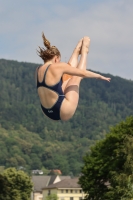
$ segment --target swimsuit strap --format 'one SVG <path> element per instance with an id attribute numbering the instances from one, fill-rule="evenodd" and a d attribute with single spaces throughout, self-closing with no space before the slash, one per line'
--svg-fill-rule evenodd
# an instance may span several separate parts
<path id="1" fill-rule="evenodd" d="M 49 67 L 50 67 L 51 64 L 49 64 L 46 69 L 44 73 L 44 76 L 43 81 L 46 86 L 47 84 L 45 82 L 46 75 Z M 48 85 L 48 87 L 49 87 L 49 86 Z"/>
<path id="2" fill-rule="evenodd" d="M 44 76 L 42 82 L 39 82 L 38 77 L 38 71 L 40 67 L 41 66 L 37 67 L 37 88 L 41 86 L 48 87 L 49 88 L 45 82 L 46 74 L 48 69 L 50 65 L 49 64 L 46 68 L 45 73 L 44 71 Z"/>

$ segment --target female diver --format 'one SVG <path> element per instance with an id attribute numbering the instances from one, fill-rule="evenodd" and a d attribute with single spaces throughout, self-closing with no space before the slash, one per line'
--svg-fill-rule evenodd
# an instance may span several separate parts
<path id="1" fill-rule="evenodd" d="M 46 38 L 42 32 L 43 43 L 46 49 L 39 47 L 39 52 L 38 50 L 39 56 L 44 60 L 44 64 L 36 69 L 36 79 L 38 94 L 40 99 L 41 107 L 43 111 L 46 116 L 53 120 L 61 120 L 66 121 L 70 119 L 74 114 L 76 110 L 78 104 L 79 96 L 79 86 L 82 78 L 95 78 L 108 81 L 112 80 L 99 74 L 86 70 L 87 62 L 87 55 L 89 51 L 90 41 L 89 37 L 85 37 L 80 40 L 75 48 L 71 57 L 68 63 L 60 62 L 61 58 L 61 55 L 59 51 L 55 46 L 51 46 L 49 41 Z M 81 53 L 80 59 L 78 62 L 78 57 Z"/>

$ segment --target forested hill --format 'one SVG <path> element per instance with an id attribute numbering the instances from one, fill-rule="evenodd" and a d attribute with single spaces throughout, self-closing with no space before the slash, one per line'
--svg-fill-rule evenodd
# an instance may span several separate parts
<path id="1" fill-rule="evenodd" d="M 36 135 L 40 138 L 40 149 L 35 145 L 38 141 L 32 139 L 31 149 L 34 144 L 34 151 L 30 150 L 29 157 L 24 157 L 26 153 L 21 148 L 17 148 L 17 150 L 21 156 L 25 161 L 24 163 L 32 168 L 38 167 L 34 164 L 27 161 L 31 157 L 30 152 L 40 160 L 39 167 L 44 166 L 48 168 L 57 167 L 62 167 L 57 165 L 57 160 L 60 158 L 64 159 L 64 162 L 67 162 L 68 167 L 67 171 L 74 171 L 74 167 L 70 166 L 74 161 L 80 165 L 82 159 L 82 155 L 88 150 L 90 145 L 94 143 L 94 141 L 102 139 L 109 129 L 109 127 L 114 125 L 124 119 L 128 116 L 133 115 L 133 81 L 127 80 L 107 74 L 103 74 L 112 78 L 110 83 L 104 81 L 91 79 L 84 79 L 81 84 L 80 91 L 80 99 L 78 108 L 73 118 L 67 122 L 54 122 L 45 117 L 40 109 L 40 105 L 36 90 L 34 75 L 35 70 L 38 64 L 5 60 L 0 58 L 0 86 L 1 90 L 0 95 L 0 117 L 1 131 L 5 130 L 5 134 L 8 139 L 8 145 L 11 146 L 18 144 L 12 134 L 12 141 L 11 143 L 9 131 L 14 130 L 14 136 L 19 132 L 23 131 L 23 143 L 25 140 L 24 132 L 32 137 L 32 133 Z M 7 146 L 6 139 L 2 140 L 2 133 L 0 136 L 0 140 L 7 152 L 7 157 L 6 161 L 0 157 L 0 165 L 9 165 L 8 160 L 15 154 L 10 155 L 10 151 L 7 150 Z M 52 144 L 57 144 L 56 148 L 52 148 Z M 20 164 L 16 157 L 16 165 Z M 50 144 L 49 148 L 46 148 L 46 144 Z M 41 157 L 37 157 L 38 153 Z"/>

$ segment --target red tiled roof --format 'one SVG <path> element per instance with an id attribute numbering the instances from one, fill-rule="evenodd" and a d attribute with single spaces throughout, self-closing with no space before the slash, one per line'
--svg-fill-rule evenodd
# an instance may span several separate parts
<path id="1" fill-rule="evenodd" d="M 55 170 L 51 170 L 51 172 L 58 173 L 58 174 L 62 174 L 60 170 L 58 169 L 53 169 Z"/>

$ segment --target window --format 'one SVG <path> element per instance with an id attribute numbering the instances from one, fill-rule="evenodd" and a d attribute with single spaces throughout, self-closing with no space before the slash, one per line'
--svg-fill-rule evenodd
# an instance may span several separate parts
<path id="1" fill-rule="evenodd" d="M 80 193 L 82 193 L 82 190 L 80 190 Z"/>
<path id="2" fill-rule="evenodd" d="M 75 193 L 77 193 L 77 190 L 75 190 Z"/>
<path id="3" fill-rule="evenodd" d="M 70 196 L 70 200 L 73 200 L 75 198 L 71 197 Z"/>
<path id="4" fill-rule="evenodd" d="M 52 194 L 51 193 L 50 189 L 49 191 L 48 189 L 48 195 Z"/>
<path id="5" fill-rule="evenodd" d="M 61 190 L 61 193 L 64 193 L 64 190 Z"/>
<path id="6" fill-rule="evenodd" d="M 79 200 L 82 200 L 82 197 L 79 197 Z"/>
<path id="7" fill-rule="evenodd" d="M 70 190 L 71 193 L 73 193 L 73 190 Z"/>
<path id="8" fill-rule="evenodd" d="M 66 193 L 68 193 L 68 190 L 66 190 Z"/>

